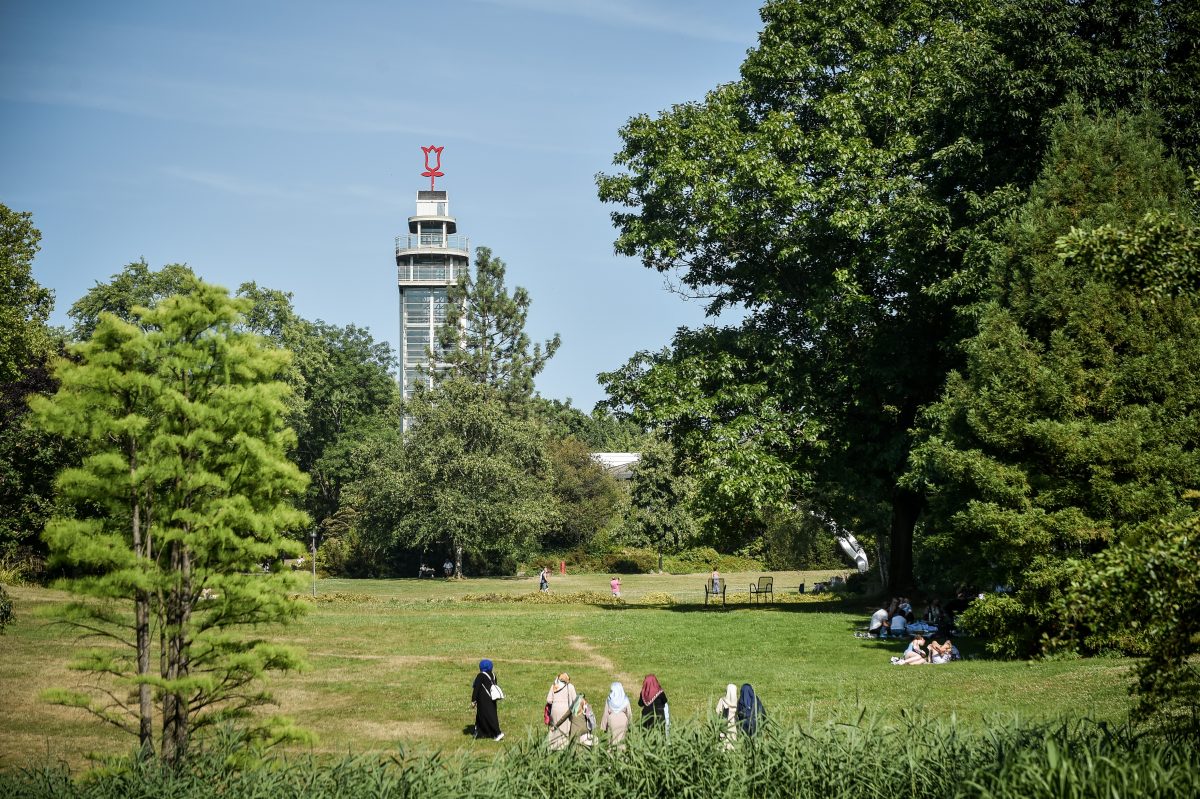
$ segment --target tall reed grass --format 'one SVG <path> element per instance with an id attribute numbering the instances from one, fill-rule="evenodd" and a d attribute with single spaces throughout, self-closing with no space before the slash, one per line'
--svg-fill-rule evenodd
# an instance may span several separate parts
<path id="1" fill-rule="evenodd" d="M 633 734 L 625 751 L 616 752 L 604 746 L 551 753 L 539 738 L 506 744 L 480 743 L 481 755 L 408 754 L 405 750 L 331 760 L 300 756 L 257 758 L 236 736 L 227 735 L 196 755 L 185 769 L 171 773 L 150 762 L 128 761 L 73 778 L 64 768 L 45 765 L 0 775 L 0 797 L 111 799 L 122 797 L 324 798 L 329 797 L 615 797 L 623 799 L 678 797 L 749 799 L 862 799 L 866 797 L 985 797 L 993 799 L 1160 797 L 1200 797 L 1200 759 L 1194 738 L 1140 737 L 1130 728 L 1080 721 L 1038 726 L 1007 724 L 984 734 L 963 732 L 953 724 L 908 716 L 906 727 L 884 726 L 866 715 L 840 722 L 774 728 L 727 751 L 718 746 L 715 727 L 673 729 L 669 740 L 657 734 Z"/>

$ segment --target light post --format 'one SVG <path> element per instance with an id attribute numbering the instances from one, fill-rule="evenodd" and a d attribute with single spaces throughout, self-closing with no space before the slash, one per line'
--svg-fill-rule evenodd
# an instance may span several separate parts
<path id="1" fill-rule="evenodd" d="M 314 528 L 311 532 L 311 549 L 312 571 L 312 594 L 315 599 L 317 595 L 316 558 L 316 533 Z"/>

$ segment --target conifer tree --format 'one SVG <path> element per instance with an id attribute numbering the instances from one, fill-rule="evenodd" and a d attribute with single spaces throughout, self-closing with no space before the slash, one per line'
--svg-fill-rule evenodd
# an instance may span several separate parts
<path id="1" fill-rule="evenodd" d="M 532 344 L 524 329 L 531 301 L 527 290 L 518 286 L 510 296 L 505 285 L 506 264 L 485 247 L 478 247 L 475 258 L 475 277 L 464 276 L 459 283 L 449 288 L 446 321 L 437 334 L 441 360 L 449 368 L 439 374 L 442 378 L 451 375 L 496 388 L 509 404 L 518 404 L 532 397 L 535 378 L 558 349 L 561 342 L 557 334 L 543 344 Z"/>
<path id="2" fill-rule="evenodd" d="M 82 652 L 73 667 L 95 678 L 90 689 L 49 692 L 50 701 L 86 709 L 104 721 L 137 735 L 144 753 L 158 747 L 163 761 L 175 765 L 185 759 L 192 734 L 216 722 L 247 719 L 251 709 L 272 700 L 258 683 L 266 671 L 297 667 L 299 655 L 262 637 L 238 635 L 238 628 L 290 621 L 300 609 L 288 596 L 289 578 L 263 573 L 259 565 L 301 548 L 284 534 L 307 525 L 307 517 L 291 505 L 305 487 L 305 477 L 284 455 L 296 440 L 282 422 L 288 388 L 281 380 L 289 356 L 236 327 L 250 302 L 231 299 L 225 290 L 187 276 L 185 292 L 134 312 L 135 324 L 107 312 L 99 314 L 93 335 L 56 364 L 59 392 L 30 401 L 44 430 L 79 440 L 85 453 L 81 464 L 60 474 L 58 488 L 73 512 L 52 519 L 44 532 L 54 562 L 70 575 L 63 584 L 78 596 L 65 620 L 96 639 L 97 646 Z M 278 735 L 264 723 L 253 730 Z"/>

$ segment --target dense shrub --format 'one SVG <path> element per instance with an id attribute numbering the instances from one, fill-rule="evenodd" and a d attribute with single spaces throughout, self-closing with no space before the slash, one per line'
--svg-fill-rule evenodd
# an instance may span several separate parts
<path id="1" fill-rule="evenodd" d="M 6 627 L 12 622 L 14 617 L 12 600 L 2 584 L 0 585 L 0 633 L 3 633 Z"/>
<path id="2" fill-rule="evenodd" d="M 724 555 L 709 547 L 688 548 L 680 552 L 664 557 L 664 571 L 675 574 L 706 573 L 715 568 L 722 572 L 755 571 L 763 569 L 763 564 L 758 559 L 736 555 Z"/>
<path id="3" fill-rule="evenodd" d="M 1001 726 L 977 735 L 926 718 L 905 716 L 900 726 L 884 726 L 879 718 L 848 718 L 796 728 L 767 727 L 752 743 L 744 738 L 729 752 L 719 747 L 715 728 L 676 725 L 669 741 L 634 729 L 627 750 L 616 758 L 604 748 L 548 752 L 540 735 L 497 746 L 489 742 L 479 749 L 494 756 L 393 753 L 323 761 L 309 756 L 273 757 L 249 767 L 246 748 L 230 744 L 198 753 L 187 767 L 174 771 L 143 761 L 76 780 L 59 764 L 0 775 L 0 797 L 107 799 L 132 796 L 167 796 L 177 799 L 305 796 L 311 799 L 339 796 L 449 797 L 506 797 L 545 796 L 549 779 L 556 797 L 618 796 L 628 799 L 682 796 L 769 799 L 848 799 L 869 796 L 1020 798 L 1065 797 L 1144 797 L 1158 799 L 1200 796 L 1200 751 L 1190 741 L 1135 737 L 1129 730 L 1082 721 L 1035 727 Z"/>
<path id="4" fill-rule="evenodd" d="M 622 600 L 613 597 L 607 593 L 593 591 L 571 592 L 538 592 L 515 594 L 488 593 L 480 594 L 466 594 L 461 599 L 466 602 L 506 603 L 549 604 L 576 604 L 609 605 L 616 603 L 622 603 Z"/>

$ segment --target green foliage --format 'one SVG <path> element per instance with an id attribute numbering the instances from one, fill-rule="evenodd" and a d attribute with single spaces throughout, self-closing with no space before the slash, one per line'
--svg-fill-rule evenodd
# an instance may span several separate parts
<path id="1" fill-rule="evenodd" d="M 16 213 L 0 203 L 0 421 L 0 520 L 0 554 L 18 548 L 39 547 L 39 535 L 54 506 L 53 478 L 72 454 L 59 438 L 42 433 L 28 424 L 27 396 L 34 393 L 49 394 L 56 388 L 48 364 L 61 337 L 45 325 L 53 305 L 53 293 L 32 279 L 32 261 L 39 247 L 40 236 L 29 213 Z"/>
<path id="2" fill-rule="evenodd" d="M 258 337 L 235 328 L 249 301 L 231 300 L 226 291 L 185 275 L 182 294 L 160 300 L 153 309 L 135 309 L 136 324 L 99 312 L 89 341 L 73 346 L 71 359 L 59 359 L 55 372 L 61 386 L 55 395 L 30 400 L 40 427 L 79 442 L 84 452 L 83 463 L 60 474 L 58 486 L 70 511 L 51 520 L 44 533 L 55 564 L 71 576 L 62 584 L 81 598 L 66 609 L 63 621 L 97 637 L 97 647 L 80 651 L 74 667 L 90 677 L 80 690 L 49 692 L 50 701 L 87 710 L 102 720 L 137 735 L 144 750 L 153 748 L 155 721 L 161 722 L 161 757 L 172 764 L 184 760 L 192 732 L 226 721 L 249 722 L 253 709 L 272 700 L 257 684 L 265 671 L 297 668 L 297 654 L 264 636 L 238 637 L 238 627 L 259 627 L 295 618 L 300 608 L 286 597 L 292 582 L 286 576 L 260 574 L 259 564 L 301 549 L 284 536 L 309 522 L 291 503 L 304 490 L 305 478 L 284 456 L 296 438 L 282 423 L 288 387 L 278 380 L 289 362 L 286 352 L 266 347 Z M 259 720 L 248 727 L 270 737 L 272 723 Z"/>
<path id="3" fill-rule="evenodd" d="M 1183 521 L 1156 524 L 1089 560 L 1057 609 L 1069 620 L 1069 638 L 1115 637 L 1129 634 L 1143 643 L 1145 658 L 1139 661 L 1134 689 L 1139 699 L 1137 713 L 1141 718 L 1157 718 L 1173 725 L 1194 723 L 1200 708 L 1200 670 L 1196 657 L 1200 652 L 1200 515 L 1192 515 Z"/>
<path id="4" fill-rule="evenodd" d="M 747 309 L 743 324 L 704 339 L 713 364 L 700 394 L 732 397 L 740 384 L 748 395 L 721 419 L 721 426 L 766 407 L 774 418 L 802 421 L 795 434 L 812 442 L 780 453 L 789 472 L 813 483 L 820 509 L 849 530 L 887 534 L 889 581 L 903 587 L 911 579 L 912 537 L 926 498 L 904 477 L 919 412 L 939 397 L 947 374 L 961 362 L 957 342 L 971 334 L 972 316 L 958 311 L 975 303 L 987 288 L 988 232 L 1002 222 L 1037 176 L 1055 112 L 1072 96 L 1098 108 L 1167 107 L 1161 139 L 1191 165 L 1195 155 L 1197 11 L 1182 0 L 1027 3 L 1020 0 L 974 4 L 775 0 L 762 8 L 763 32 L 741 68 L 741 79 L 712 90 L 702 102 L 676 105 L 654 118 L 635 116 L 621 131 L 623 146 L 614 159 L 623 172 L 598 177 L 600 199 L 616 204 L 617 252 L 640 257 L 647 268 L 676 273 L 683 286 L 711 299 L 712 313 L 732 305 Z M 634 387 L 648 406 L 662 403 L 652 376 Z M 753 367 L 730 370 L 718 359 L 724 354 Z M 758 450 L 753 432 L 738 441 Z"/>
<path id="5" fill-rule="evenodd" d="M 591 452 L 638 452 L 644 444 L 647 436 L 640 426 L 631 419 L 618 417 L 599 404 L 589 415 L 571 405 L 571 400 L 562 401 L 536 396 L 531 399 L 533 413 L 545 424 L 552 438 L 561 439 L 572 437 L 583 442 Z"/>
<path id="6" fill-rule="evenodd" d="M 547 453 L 553 469 L 553 493 L 558 505 L 558 522 L 542 539 L 542 545 L 552 548 L 587 547 L 600 532 L 610 525 L 626 503 L 625 493 L 614 478 L 593 460 L 587 447 L 575 437 L 552 438 L 547 441 Z"/>
<path id="7" fill-rule="evenodd" d="M 52 337 L 45 325 L 53 306 L 53 292 L 39 285 L 32 277 L 32 262 L 40 246 L 41 233 L 32 225 L 32 215 L 28 212 L 16 212 L 0 203 L 0 386 L 21 380 L 30 365 L 42 361 L 52 348 Z"/>
<path id="8" fill-rule="evenodd" d="M 692 481 L 680 473 L 671 446 L 664 440 L 648 442 L 643 449 L 630 481 L 630 507 L 622 542 L 639 546 L 652 546 L 660 549 L 679 549 L 691 543 L 698 532 L 698 524 L 692 509 L 694 487 Z"/>
<path id="9" fill-rule="evenodd" d="M 478 247 L 475 256 L 475 276 L 464 275 L 458 284 L 449 288 L 445 324 L 438 332 L 438 358 L 446 368 L 435 371 L 436 378 L 453 377 L 490 386 L 499 392 L 506 402 L 521 405 L 533 395 L 535 378 L 561 345 L 558 334 L 543 344 L 530 342 L 525 326 L 531 299 L 524 288 L 518 287 L 509 295 L 504 283 L 506 266 L 485 247 Z"/>
<path id="10" fill-rule="evenodd" d="M 66 314 L 75 322 L 70 332 L 74 341 L 85 341 L 92 337 L 103 313 L 109 313 L 127 322 L 134 322 L 137 318 L 136 308 L 154 308 L 164 298 L 187 292 L 194 286 L 196 275 L 186 264 L 168 264 L 155 272 L 144 259 L 126 265 L 120 273 L 112 275 L 107 283 L 98 283 L 70 307 Z"/>
<path id="11" fill-rule="evenodd" d="M 663 561 L 664 571 L 674 574 L 703 574 L 715 569 L 723 573 L 739 571 L 753 571 L 762 569 L 763 565 L 760 561 L 745 556 L 722 554 L 709 547 L 697 547 L 683 550 L 664 557 Z"/>
<path id="12" fill-rule="evenodd" d="M 532 551 L 536 541 L 557 523 L 551 463 L 546 453 L 542 429 L 535 421 L 513 414 L 505 397 L 497 388 L 459 378 L 448 378 L 431 390 L 418 392 L 406 409 L 413 423 L 405 438 L 403 462 L 397 486 L 401 528 L 407 545 L 419 547 L 436 544 L 458 547 L 495 559 L 506 556 L 517 557 Z"/>
<path id="13" fill-rule="evenodd" d="M 346 512 L 347 504 L 342 495 L 347 487 L 366 474 L 370 464 L 359 456 L 361 447 L 369 447 L 368 440 L 397 431 L 400 425 L 399 390 L 391 372 L 395 362 L 387 342 L 376 342 L 368 330 L 351 325 L 341 327 L 318 321 L 304 324 L 304 331 L 297 345 L 304 414 L 298 424 L 297 463 L 311 478 L 305 506 L 324 534 L 334 534 L 343 523 L 337 516 Z"/>
<path id="14" fill-rule="evenodd" d="M 620 758 L 604 745 L 561 752 L 548 751 L 541 736 L 505 745 L 494 757 L 400 752 L 325 759 L 312 756 L 253 758 L 255 750 L 235 738 L 204 751 L 186 768 L 172 770 L 141 760 L 75 780 L 64 767 L 50 764 L 0 776 L 0 797 L 104 799 L 131 796 L 209 797 L 218 785 L 224 798 L 305 795 L 314 799 L 338 796 L 504 797 L 538 795 L 552 774 L 556 797 L 622 796 L 632 799 L 684 796 L 772 799 L 844 799 L 895 794 L 898 785 L 911 797 L 976 796 L 992 799 L 1097 799 L 1116 796 L 1173 799 L 1200 792 L 1200 756 L 1184 741 L 1139 738 L 1129 728 L 1078 722 L 1039 726 L 1005 723 L 984 734 L 966 733 L 950 722 L 910 714 L 901 733 L 886 730 L 877 717 L 864 713 L 794 726 L 773 722 L 754 740 L 742 738 L 731 751 L 717 749 L 718 724 L 672 726 L 670 746 L 634 727 Z"/>
<path id="15" fill-rule="evenodd" d="M 1112 230 L 1136 228 L 1149 212 L 1183 214 L 1182 176 L 1144 123 L 1123 116 L 1093 119 L 1073 110 L 1055 128 L 1054 144 L 1027 203 L 1000 232 L 992 270 L 993 298 L 979 309 L 979 333 L 965 343 L 966 367 L 948 377 L 944 398 L 926 411 L 927 437 L 913 453 L 914 481 L 931 499 L 922 557 L 923 569 L 944 584 L 1009 585 L 1017 592 L 973 611 L 999 651 L 1018 656 L 1036 651 L 1044 634 L 1056 632 L 1053 609 L 1074 575 L 1065 560 L 1098 552 L 1145 521 L 1187 512 L 1181 491 L 1200 482 L 1200 318 L 1191 297 L 1162 295 L 1151 301 L 1064 256 L 1058 242 L 1070 234 L 1078 244 L 1086 237 L 1077 231 L 1101 228 L 1101 240 L 1112 240 Z"/>

